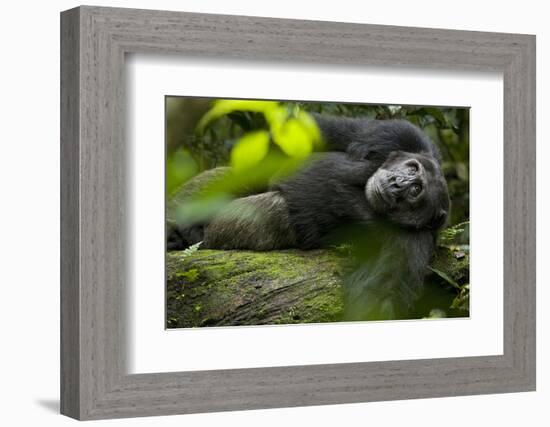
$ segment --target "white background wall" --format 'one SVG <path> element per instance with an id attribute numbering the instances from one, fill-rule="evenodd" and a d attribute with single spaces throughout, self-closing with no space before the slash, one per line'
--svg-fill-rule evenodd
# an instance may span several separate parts
<path id="1" fill-rule="evenodd" d="M 0 67 L 0 193 L 2 197 L 0 212 L 0 286 L 4 295 L 0 302 L 1 347 L 0 352 L 0 392 L 1 396 L 0 423 L 9 426 L 29 425 L 62 426 L 75 422 L 58 414 L 59 302 L 59 11 L 77 6 L 77 1 L 13 1 L 3 3 L 1 17 L 2 63 Z M 345 424 L 379 426 L 406 425 L 410 427 L 432 425 L 464 427 L 472 424 L 547 426 L 550 422 L 550 371 L 548 362 L 550 337 L 546 324 L 550 317 L 546 305 L 550 292 L 544 287 L 550 276 L 543 266 L 549 254 L 546 244 L 550 239 L 549 226 L 539 221 L 549 215 L 548 188 L 549 168 L 542 165 L 549 160 L 549 128 L 544 119 L 550 115 L 548 79 L 550 72 L 550 29 L 544 1 L 487 2 L 464 0 L 446 2 L 413 0 L 374 1 L 340 0 L 336 2 L 278 0 L 269 2 L 258 0 L 116 1 L 95 1 L 99 5 L 309 19 L 537 34 L 538 100 L 537 104 L 538 144 L 538 392 L 527 393 L 358 404 L 108 421 L 109 425 L 132 426 L 162 425 L 215 426 L 223 425 L 256 426 L 304 425 L 331 426 Z"/>

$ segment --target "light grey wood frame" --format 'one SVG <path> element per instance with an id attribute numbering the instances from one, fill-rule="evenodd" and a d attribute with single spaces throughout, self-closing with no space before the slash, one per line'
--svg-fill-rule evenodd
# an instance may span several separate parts
<path id="1" fill-rule="evenodd" d="M 475 394 L 526 391 L 535 390 L 535 36 L 460 31 L 156 11 L 90 7 L 85 6 L 63 12 L 61 18 L 61 412 L 78 420 L 314 405 Z M 495 356 L 436 359 L 128 375 L 125 369 L 125 328 L 126 235 L 124 107 L 125 99 L 124 68 L 125 54 L 133 52 L 204 57 L 271 60 L 326 64 L 411 66 L 455 70 L 485 70 L 504 73 L 504 355 Z"/>

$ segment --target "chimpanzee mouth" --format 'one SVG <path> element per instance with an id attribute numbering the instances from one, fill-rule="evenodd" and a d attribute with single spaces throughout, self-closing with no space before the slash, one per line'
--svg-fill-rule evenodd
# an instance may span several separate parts
<path id="1" fill-rule="evenodd" d="M 371 200 L 374 208 L 379 210 L 393 206 L 394 201 L 387 191 L 384 190 L 375 179 L 369 179 L 367 183 L 366 190 L 367 199 L 369 199 L 369 195 L 374 197 L 375 200 Z"/>

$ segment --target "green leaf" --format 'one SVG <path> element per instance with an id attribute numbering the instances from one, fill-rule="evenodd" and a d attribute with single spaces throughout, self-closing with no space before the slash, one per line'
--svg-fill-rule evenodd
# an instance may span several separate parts
<path id="1" fill-rule="evenodd" d="M 395 105 L 391 105 L 387 107 L 389 112 L 390 112 L 391 116 L 394 116 L 401 112 L 402 106 Z"/>
<path id="2" fill-rule="evenodd" d="M 459 295 L 456 296 L 452 303 L 450 307 L 452 309 L 457 309 L 465 311 L 469 311 L 469 284 L 464 284 L 461 288 Z"/>
<path id="3" fill-rule="evenodd" d="M 288 112 L 286 108 L 282 106 L 278 106 L 275 108 L 271 108 L 264 111 L 264 116 L 266 120 L 269 125 L 271 132 L 274 133 L 278 131 L 285 123 L 288 116 Z"/>
<path id="4" fill-rule="evenodd" d="M 441 231 L 439 237 L 440 244 L 443 244 L 447 246 L 451 245 L 456 238 L 462 233 L 464 232 L 469 225 L 469 221 L 466 221 L 447 228 Z"/>
<path id="5" fill-rule="evenodd" d="M 311 138 L 309 130 L 303 126 L 299 120 L 295 118 L 291 118 L 284 123 L 280 128 L 273 133 L 274 141 L 282 149 L 284 153 L 291 157 L 298 158 L 305 158 L 312 152 L 313 146 L 313 139 Z"/>
<path id="6" fill-rule="evenodd" d="M 445 273 L 435 268 L 431 267 L 428 268 L 442 278 L 452 286 L 457 289 L 461 289 L 461 287 L 452 279 Z"/>
<path id="7" fill-rule="evenodd" d="M 451 125 L 444 114 L 439 108 L 433 107 L 425 107 L 421 109 L 430 115 L 438 122 L 440 126 L 445 127 L 451 127 Z"/>
<path id="8" fill-rule="evenodd" d="M 469 177 L 468 169 L 466 164 L 463 162 L 457 162 L 456 165 L 456 172 L 459 179 L 463 181 L 468 181 Z"/>
<path id="9" fill-rule="evenodd" d="M 207 125 L 218 118 L 236 111 L 246 111 L 262 113 L 267 116 L 271 110 L 277 109 L 280 103 L 273 101 L 247 100 L 219 100 L 214 103 L 212 108 L 202 117 L 197 126 L 197 130 L 199 133 L 203 133 Z"/>
<path id="10" fill-rule="evenodd" d="M 246 133 L 235 145 L 231 152 L 230 164 L 236 171 L 240 171 L 251 168 L 259 164 L 260 161 L 264 159 L 269 149 L 270 138 L 268 131 L 263 130 Z"/>
<path id="11" fill-rule="evenodd" d="M 296 118 L 309 135 L 312 141 L 315 148 L 320 149 L 322 148 L 323 141 L 322 140 L 322 136 L 317 123 L 310 114 L 302 110 L 298 110 L 295 114 Z"/>
<path id="12" fill-rule="evenodd" d="M 197 243 L 192 245 L 181 252 L 181 255 L 182 259 L 190 256 L 195 253 L 203 242 L 201 241 Z"/>

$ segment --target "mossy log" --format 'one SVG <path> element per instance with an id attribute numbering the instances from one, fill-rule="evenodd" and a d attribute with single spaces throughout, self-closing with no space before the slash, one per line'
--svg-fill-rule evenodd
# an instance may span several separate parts
<path id="1" fill-rule="evenodd" d="M 304 251 L 292 250 L 264 252 L 209 250 L 200 250 L 188 256 L 181 252 L 170 252 L 167 257 L 167 318 L 169 327 L 183 327 L 304 323 L 337 321 L 343 308 L 343 298 L 341 284 L 341 264 L 334 252 L 325 250 Z"/>
<path id="2" fill-rule="evenodd" d="M 206 326 L 251 325 L 334 322 L 343 318 L 343 279 L 342 255 L 333 250 L 314 250 L 310 251 L 290 250 L 263 252 L 211 250 L 199 250 L 190 254 L 184 251 L 171 252 L 167 254 L 167 324 L 169 328 L 182 328 Z M 451 288 L 451 300 L 459 291 L 453 285 L 466 282 L 468 273 L 468 255 L 456 256 L 455 251 L 444 247 L 440 247 L 432 264 L 435 271 L 428 280 L 438 282 L 437 286 Z"/>

